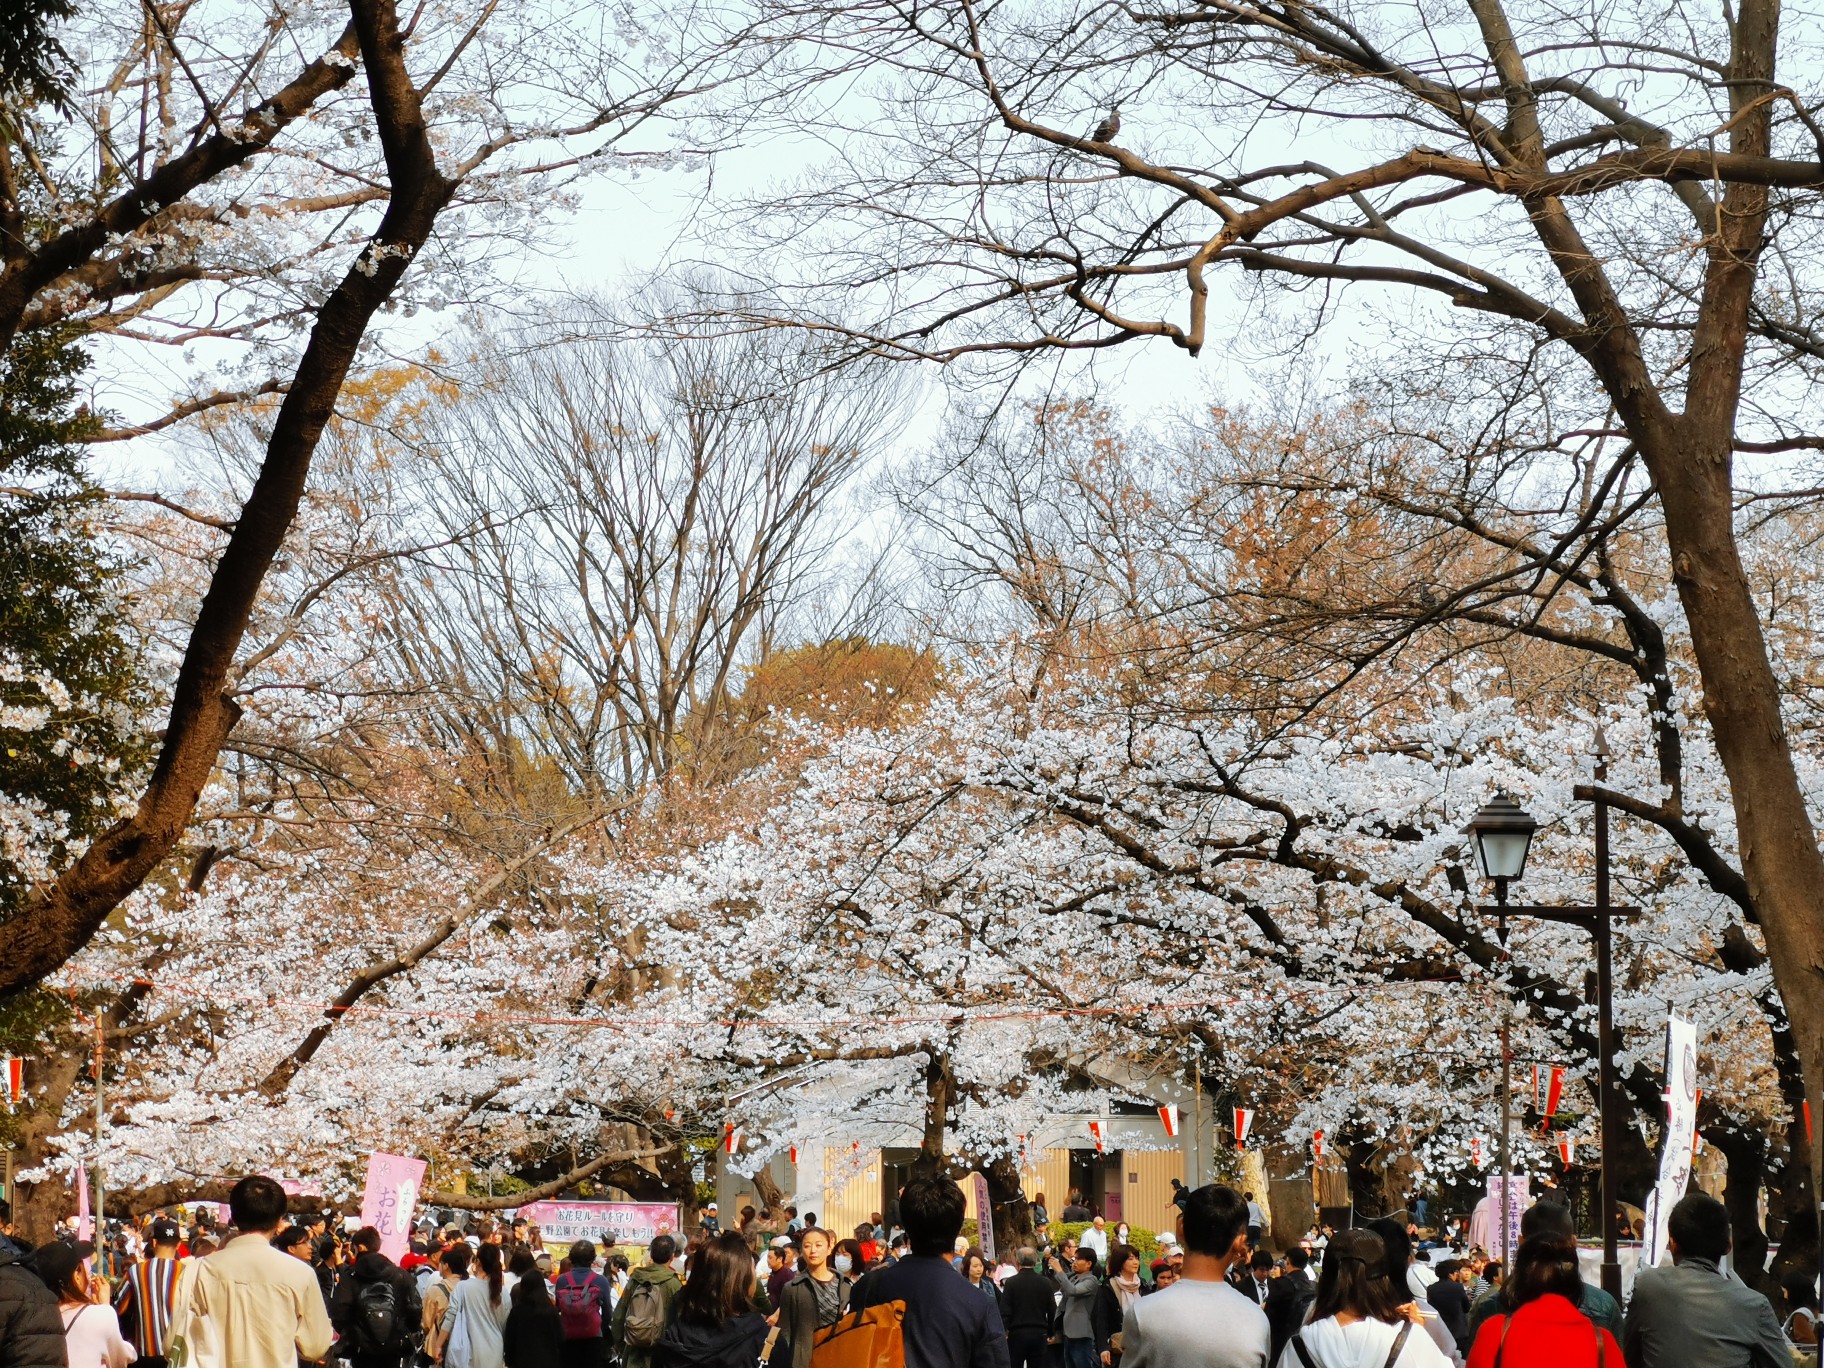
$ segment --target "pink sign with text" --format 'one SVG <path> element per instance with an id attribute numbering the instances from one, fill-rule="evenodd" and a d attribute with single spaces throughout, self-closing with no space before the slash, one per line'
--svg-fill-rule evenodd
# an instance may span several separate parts
<path id="1" fill-rule="evenodd" d="M 396 1262 L 408 1251 L 410 1224 L 426 1164 L 424 1160 L 377 1153 L 370 1157 L 362 1205 L 361 1224 L 375 1227 L 382 1238 L 381 1252 Z"/>

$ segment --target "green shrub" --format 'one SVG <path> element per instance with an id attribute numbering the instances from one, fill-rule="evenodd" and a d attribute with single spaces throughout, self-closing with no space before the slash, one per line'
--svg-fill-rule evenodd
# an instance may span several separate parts
<path id="1" fill-rule="evenodd" d="M 1150 1278 L 1150 1263 L 1159 1256 L 1160 1250 L 1157 1240 L 1157 1231 L 1129 1222 L 1130 1245 L 1140 1254 L 1145 1275 Z M 1054 1245 L 1060 1244 L 1068 1236 L 1075 1236 L 1080 1240 L 1083 1232 L 1091 1227 L 1091 1222 L 1064 1222 L 1052 1221 L 1048 1227 L 1049 1237 Z M 1108 1223 L 1107 1228 L 1111 1248 L 1113 1248 L 1115 1223 Z"/>

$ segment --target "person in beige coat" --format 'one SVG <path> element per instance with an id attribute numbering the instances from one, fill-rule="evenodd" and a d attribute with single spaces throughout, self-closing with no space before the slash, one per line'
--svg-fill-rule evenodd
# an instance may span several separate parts
<path id="1" fill-rule="evenodd" d="M 174 1298 L 171 1359 L 187 1368 L 296 1368 L 298 1360 L 322 1360 L 334 1339 L 316 1277 L 309 1265 L 274 1248 L 270 1240 L 286 1215 L 287 1195 L 274 1179 L 257 1175 L 242 1179 L 231 1191 L 229 1204 L 237 1237 L 207 1257 L 186 1261 Z"/>

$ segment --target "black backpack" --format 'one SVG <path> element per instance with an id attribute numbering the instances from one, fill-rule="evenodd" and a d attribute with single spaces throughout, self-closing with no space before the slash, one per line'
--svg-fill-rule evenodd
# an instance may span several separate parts
<path id="1" fill-rule="evenodd" d="M 419 1328 L 415 1311 L 405 1304 L 399 1289 L 388 1280 L 378 1279 L 361 1283 L 355 1295 L 349 1336 L 357 1352 L 366 1355 L 396 1354 L 400 1356 L 415 1345 Z"/>

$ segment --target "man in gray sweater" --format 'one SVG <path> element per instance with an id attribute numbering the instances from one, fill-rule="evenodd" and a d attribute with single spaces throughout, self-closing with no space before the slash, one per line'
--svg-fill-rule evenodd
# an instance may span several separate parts
<path id="1" fill-rule="evenodd" d="M 1628 1307 L 1622 1339 L 1623 1354 L 1631 1368 L 1790 1368 L 1792 1359 L 1769 1300 L 1718 1267 L 1733 1243 L 1725 1205 L 1707 1194 L 1693 1191 L 1676 1203 L 1668 1219 L 1668 1247 L 1675 1265 L 1639 1271 Z"/>
<path id="2" fill-rule="evenodd" d="M 1265 1311 L 1225 1281 L 1230 1267 L 1249 1258 L 1247 1203 L 1241 1194 L 1223 1185 L 1206 1185 L 1191 1192 L 1178 1217 L 1179 1236 L 1186 1252 L 1180 1281 L 1166 1290 L 1134 1300 L 1124 1316 L 1122 1368 L 1268 1368 L 1271 1334 Z"/>

